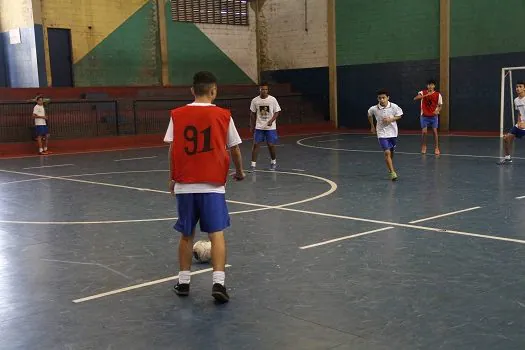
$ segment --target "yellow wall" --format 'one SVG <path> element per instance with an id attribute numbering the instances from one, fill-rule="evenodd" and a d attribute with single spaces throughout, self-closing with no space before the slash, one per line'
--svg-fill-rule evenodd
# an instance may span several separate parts
<path id="1" fill-rule="evenodd" d="M 47 32 L 47 27 L 71 29 L 71 33 L 73 57 L 73 64 L 77 63 L 126 20 L 149 0 L 44 0 L 41 5 L 42 20 L 44 29 L 44 42 L 46 57 L 46 67 L 48 82 L 52 85 Z M 14 0 L 0 0 L 1 1 L 16 1 Z"/>

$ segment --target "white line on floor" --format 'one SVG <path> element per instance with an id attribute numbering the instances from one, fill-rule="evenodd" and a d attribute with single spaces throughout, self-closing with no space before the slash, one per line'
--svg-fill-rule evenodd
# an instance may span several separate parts
<path id="1" fill-rule="evenodd" d="M 114 160 L 115 162 L 130 161 L 135 160 L 150 159 L 157 158 L 157 156 L 147 156 L 149 157 L 144 157 L 128 158 Z"/>
<path id="2" fill-rule="evenodd" d="M 179 278 L 179 274 L 174 276 L 168 277 L 160 279 L 139 284 L 126 287 L 111 291 L 90 296 L 78 299 L 73 300 L 73 303 L 77 303 L 76 304 L 101 298 L 108 296 L 126 292 L 137 289 L 158 284 L 176 280 Z M 191 275 L 196 275 L 208 272 L 213 271 L 213 268 L 209 268 L 205 269 L 192 272 Z M 231 265 L 226 265 L 226 267 L 231 267 Z"/>
<path id="3" fill-rule="evenodd" d="M 323 143 L 332 142 L 344 140 L 345 139 L 328 139 L 330 140 L 326 140 L 316 141 L 319 143 Z"/>
<path id="4" fill-rule="evenodd" d="M 382 228 L 373 230 L 359 233 L 330 240 L 305 246 L 299 247 L 299 249 L 307 249 L 315 247 L 332 243 L 340 241 L 354 238 L 374 233 L 392 229 L 395 228 L 392 226 Z"/>
<path id="5" fill-rule="evenodd" d="M 34 169 L 48 168 L 61 167 L 74 166 L 74 164 L 61 164 L 59 165 L 50 165 L 46 166 L 30 167 L 23 168 L 23 170 Z"/>
<path id="6" fill-rule="evenodd" d="M 422 222 L 443 217 L 449 216 L 457 214 L 474 210 L 482 208 L 479 206 L 475 206 L 477 207 L 473 207 L 461 210 L 451 212 L 431 217 L 421 219 L 408 222 L 411 224 L 419 223 Z"/>

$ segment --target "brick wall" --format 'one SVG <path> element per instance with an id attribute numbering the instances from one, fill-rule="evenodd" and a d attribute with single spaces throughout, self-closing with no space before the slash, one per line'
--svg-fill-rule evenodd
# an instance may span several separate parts
<path id="1" fill-rule="evenodd" d="M 328 66 L 327 33 L 327 5 L 326 0 L 289 0 L 285 1 L 275 0 L 261 1 L 260 21 L 261 39 L 261 70 L 275 70 L 307 68 Z"/>

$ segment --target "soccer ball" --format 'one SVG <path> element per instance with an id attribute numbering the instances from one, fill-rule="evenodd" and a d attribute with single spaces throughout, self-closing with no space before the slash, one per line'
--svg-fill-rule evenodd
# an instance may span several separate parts
<path id="1" fill-rule="evenodd" d="M 193 256 L 197 262 L 202 263 L 206 263 L 211 261 L 211 242 L 208 240 L 199 240 L 194 244 L 193 249 Z"/>

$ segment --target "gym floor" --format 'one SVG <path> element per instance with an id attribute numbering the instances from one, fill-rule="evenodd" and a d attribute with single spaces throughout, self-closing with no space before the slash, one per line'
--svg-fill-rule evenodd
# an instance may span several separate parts
<path id="1" fill-rule="evenodd" d="M 420 155 L 418 135 L 400 135 L 394 162 L 400 180 L 390 182 L 377 140 L 374 135 L 322 134 L 281 138 L 278 149 L 278 171 L 270 172 L 267 148 L 260 149 L 258 169 L 242 182 L 228 184 L 227 192 L 233 225 L 226 232 L 228 252 L 226 283 L 231 299 L 227 304 L 217 305 L 211 296 L 211 270 L 209 264 L 194 264 L 190 297 L 180 299 L 171 290 L 178 273 L 175 199 L 167 192 L 167 147 L 121 151 L 2 160 L 0 171 L 0 349 L 278 349 L 525 349 L 525 281 L 519 273 L 525 270 L 525 188 L 522 180 L 525 167 L 525 148 L 517 141 L 513 165 L 496 166 L 502 150 L 499 138 L 441 137 L 441 157 L 434 156 L 431 136 L 428 140 L 430 154 Z M 245 167 L 249 167 L 250 141 L 244 141 L 242 148 Z"/>

